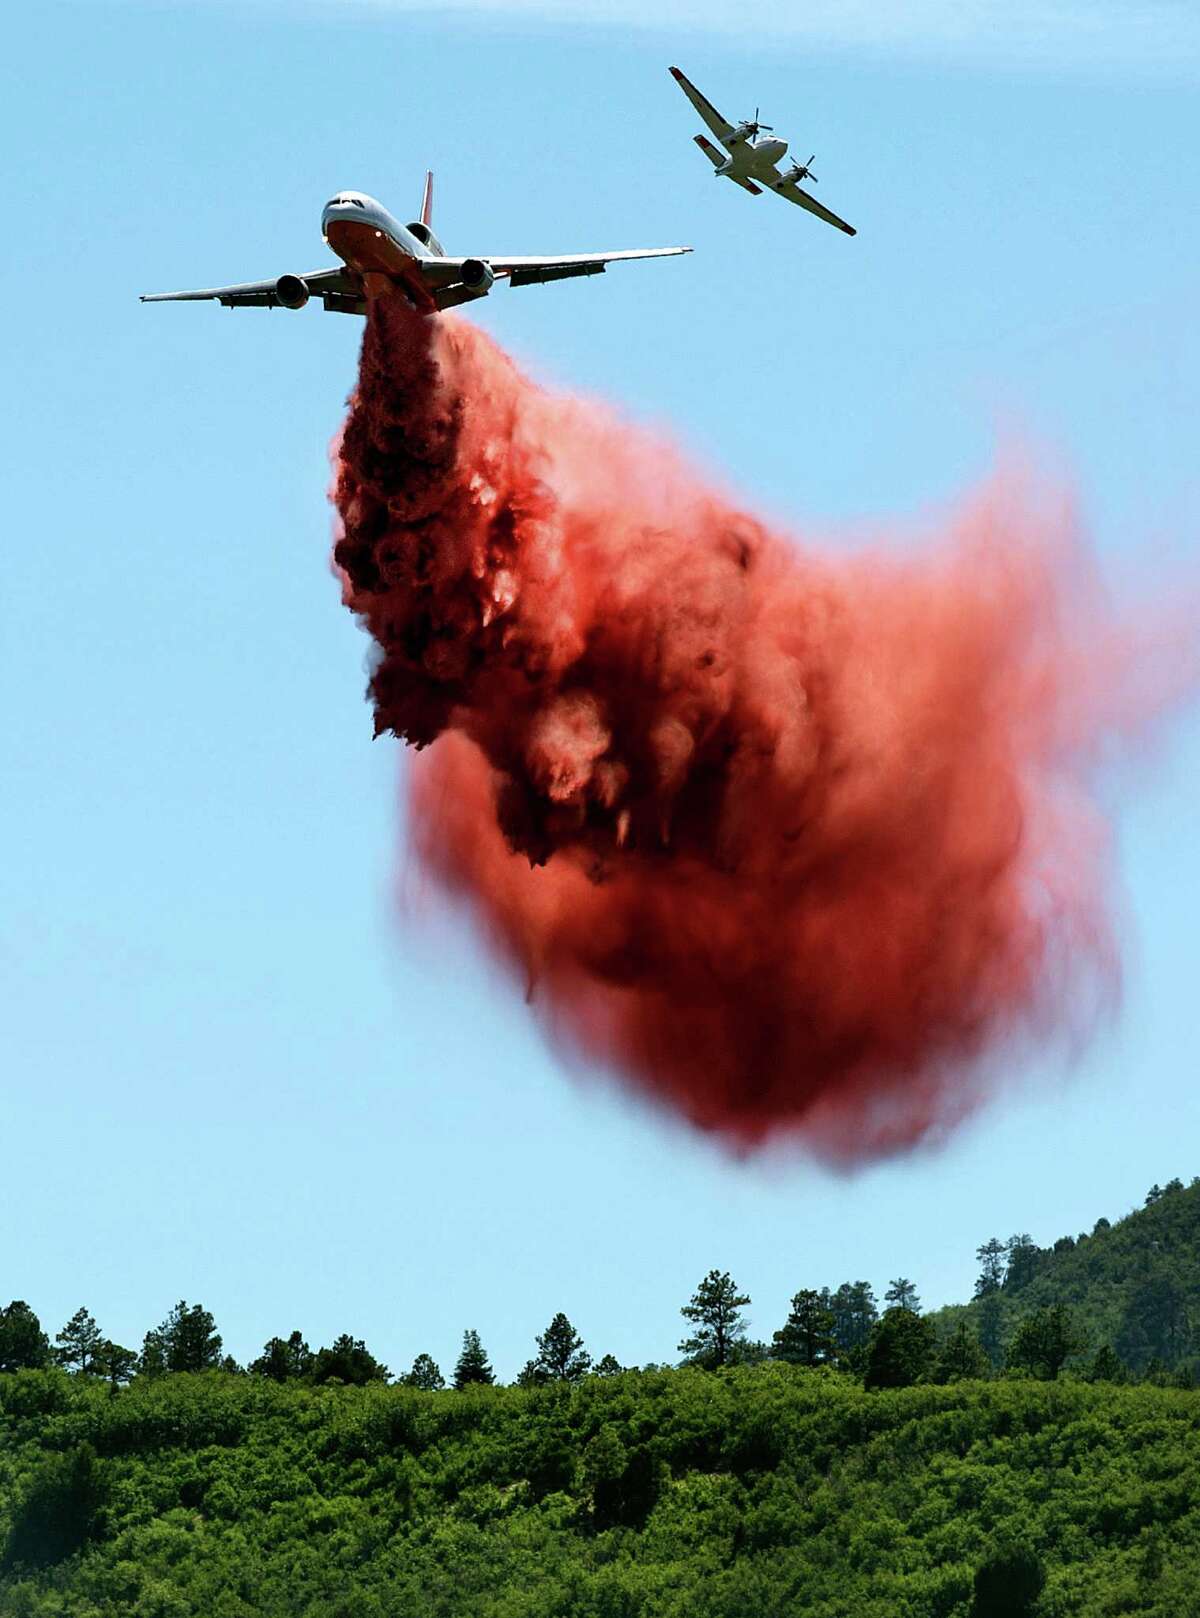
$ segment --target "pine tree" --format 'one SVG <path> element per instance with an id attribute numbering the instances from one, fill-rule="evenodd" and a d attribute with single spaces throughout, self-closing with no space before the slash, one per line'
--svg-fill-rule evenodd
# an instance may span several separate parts
<path id="1" fill-rule="evenodd" d="M 1071 1311 L 1064 1305 L 1054 1305 L 1049 1308 L 1038 1310 L 1021 1321 L 1008 1349 L 1007 1362 L 1011 1368 L 1025 1370 L 1049 1380 L 1055 1380 L 1067 1358 L 1083 1349 L 1084 1341 L 1075 1327 Z"/>
<path id="2" fill-rule="evenodd" d="M 864 1386 L 869 1389 L 908 1386 L 922 1379 L 929 1371 L 935 1352 L 935 1334 L 930 1322 L 905 1306 L 895 1305 L 886 1311 L 873 1332 L 869 1347 Z"/>
<path id="3" fill-rule="evenodd" d="M 407 1385 L 426 1391 L 435 1391 L 441 1389 L 446 1385 L 437 1363 L 425 1352 L 416 1356 L 411 1370 L 404 1379 Z"/>
<path id="4" fill-rule="evenodd" d="M 624 1368 L 612 1353 L 606 1353 L 596 1364 L 593 1369 L 594 1374 L 600 1376 L 609 1376 L 622 1374 Z"/>
<path id="5" fill-rule="evenodd" d="M 827 1304 L 828 1295 L 807 1288 L 792 1297 L 790 1312 L 783 1327 L 775 1332 L 771 1351 L 772 1357 L 790 1363 L 814 1366 L 833 1357 L 835 1316 Z"/>
<path id="6" fill-rule="evenodd" d="M 262 1354 L 247 1367 L 250 1372 L 280 1382 L 299 1379 L 311 1375 L 315 1361 L 315 1357 L 299 1331 L 295 1329 L 286 1340 L 275 1336 L 265 1344 Z"/>
<path id="7" fill-rule="evenodd" d="M 549 1379 L 548 1375 L 536 1359 L 531 1359 L 526 1361 L 517 1375 L 515 1382 L 516 1386 L 525 1389 L 545 1386 Z"/>
<path id="8" fill-rule="evenodd" d="M 976 1256 L 981 1264 L 981 1271 L 975 1285 L 975 1298 L 981 1298 L 1000 1290 L 1005 1277 L 1007 1246 L 996 1237 L 992 1237 L 976 1251 Z"/>
<path id="9" fill-rule="evenodd" d="M 584 1349 L 582 1339 L 563 1312 L 559 1312 L 553 1318 L 545 1332 L 536 1338 L 538 1352 L 535 1363 L 545 1373 L 547 1380 L 578 1381 L 591 1366 L 591 1358 Z"/>
<path id="10" fill-rule="evenodd" d="M 165 1345 L 160 1331 L 149 1331 L 144 1336 L 142 1349 L 138 1358 L 138 1374 L 145 1377 L 154 1377 L 165 1373 L 167 1366 Z"/>
<path id="11" fill-rule="evenodd" d="M 1005 1291 L 1014 1292 L 1026 1286 L 1034 1278 L 1042 1258 L 1042 1253 L 1027 1232 L 1011 1235 L 1006 1245 L 1007 1261 L 1004 1283 Z"/>
<path id="12" fill-rule="evenodd" d="M 740 1293 L 728 1272 L 719 1272 L 713 1269 L 701 1282 L 689 1303 L 681 1308 L 680 1313 L 699 1328 L 692 1336 L 679 1343 L 679 1351 L 696 1363 L 712 1368 L 723 1366 L 731 1360 L 734 1346 L 746 1336 L 746 1327 L 739 1311 L 751 1301 L 749 1296 Z"/>
<path id="13" fill-rule="evenodd" d="M 46 1365 L 50 1357 L 49 1342 L 34 1311 L 23 1300 L 14 1300 L 0 1311 L 0 1372 L 27 1369 L 38 1369 Z"/>
<path id="14" fill-rule="evenodd" d="M 363 1340 L 355 1339 L 349 1334 L 342 1334 L 328 1347 L 321 1348 L 315 1355 L 311 1374 L 313 1382 L 319 1384 L 334 1381 L 349 1385 L 362 1386 L 372 1382 L 387 1382 L 390 1371 L 370 1353 Z"/>
<path id="15" fill-rule="evenodd" d="M 188 1306 L 185 1300 L 180 1300 L 156 1333 L 162 1346 L 165 1369 L 172 1372 L 195 1372 L 217 1368 L 221 1362 L 222 1339 L 216 1331 L 213 1316 L 199 1304 Z"/>
<path id="16" fill-rule="evenodd" d="M 56 1337 L 57 1346 L 53 1351 L 54 1359 L 68 1370 L 73 1369 L 83 1375 L 92 1370 L 96 1354 L 103 1338 L 95 1320 L 85 1308 L 79 1308 Z"/>
<path id="17" fill-rule="evenodd" d="M 454 1387 L 459 1390 L 470 1384 L 494 1384 L 495 1376 L 477 1331 L 470 1329 L 464 1332 L 463 1347 L 454 1371 Z"/>
<path id="18" fill-rule="evenodd" d="M 943 1384 L 964 1380 L 981 1379 L 989 1374 L 992 1367 L 979 1339 L 970 1329 L 966 1319 L 960 1319 L 954 1331 L 942 1346 L 938 1353 L 933 1373 L 933 1381 Z"/>
<path id="19" fill-rule="evenodd" d="M 915 1314 L 920 1312 L 920 1301 L 914 1284 L 906 1278 L 902 1277 L 891 1281 L 885 1295 L 885 1301 L 890 1307 L 906 1310 Z"/>
<path id="20" fill-rule="evenodd" d="M 834 1336 L 838 1349 L 845 1354 L 865 1345 L 878 1318 L 878 1309 L 872 1289 L 866 1281 L 841 1284 L 827 1303 L 834 1316 Z"/>
<path id="21" fill-rule="evenodd" d="M 92 1368 L 95 1374 L 108 1381 L 111 1393 L 115 1394 L 120 1385 L 129 1381 L 135 1375 L 138 1365 L 138 1353 L 105 1338 L 96 1348 Z"/>

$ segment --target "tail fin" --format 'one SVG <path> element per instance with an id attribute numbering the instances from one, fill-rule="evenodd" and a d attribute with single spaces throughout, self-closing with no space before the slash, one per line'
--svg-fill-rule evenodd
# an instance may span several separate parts
<path id="1" fill-rule="evenodd" d="M 433 178 L 433 171 L 427 171 L 425 178 L 419 221 L 428 228 L 432 226 Z"/>

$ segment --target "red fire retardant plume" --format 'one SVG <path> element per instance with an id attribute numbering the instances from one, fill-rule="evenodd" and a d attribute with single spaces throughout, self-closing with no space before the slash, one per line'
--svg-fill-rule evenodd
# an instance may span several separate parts
<path id="1" fill-rule="evenodd" d="M 371 690 L 377 728 L 432 750 L 413 769 L 413 818 L 418 852 L 447 887 L 465 896 L 560 1038 L 692 1122 L 742 1148 L 787 1135 L 843 1162 L 897 1150 L 944 1130 L 978 1102 L 995 1051 L 1018 1035 L 1080 1034 L 1117 982 L 1107 905 L 1109 840 L 1088 783 L 1112 735 L 1137 729 L 1161 694 L 1146 676 L 1145 643 L 1105 605 L 1061 505 L 1047 515 L 999 479 L 923 553 L 826 554 L 793 545 L 715 492 L 667 446 L 592 403 L 539 389 L 469 323 L 421 318 L 393 297 L 373 305 L 336 475 L 337 561 L 347 603 L 378 645 Z"/>

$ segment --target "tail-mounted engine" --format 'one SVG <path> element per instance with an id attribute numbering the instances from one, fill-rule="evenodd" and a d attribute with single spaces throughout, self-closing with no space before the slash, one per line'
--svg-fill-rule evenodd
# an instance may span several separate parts
<path id="1" fill-rule="evenodd" d="M 445 256 L 444 248 L 429 226 L 420 220 L 407 225 L 407 231 L 433 253 L 438 256 Z"/>

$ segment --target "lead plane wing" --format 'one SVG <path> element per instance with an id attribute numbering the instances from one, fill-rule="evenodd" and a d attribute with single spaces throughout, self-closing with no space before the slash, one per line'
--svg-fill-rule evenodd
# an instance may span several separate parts
<path id="1" fill-rule="evenodd" d="M 845 233 L 852 236 L 856 234 L 856 230 L 793 182 L 789 182 L 781 177 L 777 181 L 764 180 L 764 184 L 781 196 L 805 209 Z"/>
<path id="2" fill-rule="evenodd" d="M 723 144 L 727 144 L 729 139 L 735 132 L 734 128 L 677 67 L 672 66 L 669 71 L 708 127 Z"/>

